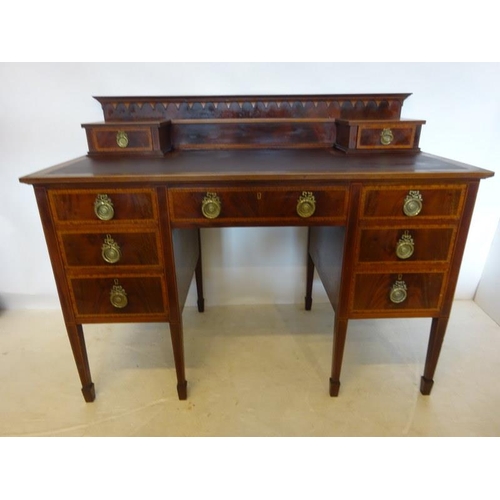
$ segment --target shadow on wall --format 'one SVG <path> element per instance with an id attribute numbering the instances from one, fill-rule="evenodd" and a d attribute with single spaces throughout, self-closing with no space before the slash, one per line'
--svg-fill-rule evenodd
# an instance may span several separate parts
<path id="1" fill-rule="evenodd" d="M 6 310 L 6 306 L 3 298 L 0 294 L 0 315 Z"/>

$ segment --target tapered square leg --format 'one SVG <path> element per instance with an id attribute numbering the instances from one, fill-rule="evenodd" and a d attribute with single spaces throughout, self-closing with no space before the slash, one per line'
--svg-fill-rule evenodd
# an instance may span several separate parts
<path id="1" fill-rule="evenodd" d="M 82 387 L 82 393 L 86 402 L 93 402 L 95 399 L 95 387 L 93 383 L 88 386 L 84 387 Z"/>
<path id="2" fill-rule="evenodd" d="M 199 255 L 195 270 L 195 276 L 197 292 L 197 304 L 199 312 L 204 312 L 204 305 L 203 288 L 202 265 L 201 240 L 200 231 L 198 228 L 198 237 L 199 251 Z"/>
<path id="3" fill-rule="evenodd" d="M 430 395 L 434 381 L 426 378 L 423 375 L 421 378 L 420 390 L 423 396 L 424 395 Z"/>
<path id="4" fill-rule="evenodd" d="M 185 378 L 185 365 L 184 360 L 183 337 L 183 330 L 182 323 L 170 323 L 170 330 L 173 350 L 175 366 L 177 378 L 177 390 L 179 399 L 183 400 L 187 399 L 187 382 Z"/>
<path id="5" fill-rule="evenodd" d="M 93 402 L 95 399 L 95 388 L 92 381 L 84 337 L 82 325 L 69 323 L 66 323 L 66 328 L 75 361 L 82 386 L 82 393 L 86 402 Z"/>
<path id="6" fill-rule="evenodd" d="M 346 319 L 341 320 L 336 318 L 334 325 L 334 340 L 333 345 L 332 368 L 330 383 L 330 396 L 337 397 L 339 392 L 340 384 L 340 375 L 344 350 L 345 344 L 348 320 Z"/>
<path id="7" fill-rule="evenodd" d="M 178 396 L 179 400 L 186 400 L 187 398 L 187 381 L 183 381 L 185 382 L 179 383 L 177 384 L 177 388 Z"/>
<path id="8" fill-rule="evenodd" d="M 426 359 L 424 373 L 421 379 L 420 391 L 424 395 L 430 395 L 434 383 L 433 378 L 439 357 L 445 334 L 448 322 L 448 317 L 444 318 L 433 318 L 432 322 Z"/>
<path id="9" fill-rule="evenodd" d="M 314 272 L 314 264 L 312 258 L 308 252 L 307 267 L 306 287 L 305 306 L 305 310 L 311 310 L 312 306 L 312 292 Z"/>
<path id="10" fill-rule="evenodd" d="M 329 392 L 330 396 L 333 397 L 337 397 L 339 393 L 340 386 L 340 382 L 339 381 L 335 381 L 331 378 L 330 377 Z"/>

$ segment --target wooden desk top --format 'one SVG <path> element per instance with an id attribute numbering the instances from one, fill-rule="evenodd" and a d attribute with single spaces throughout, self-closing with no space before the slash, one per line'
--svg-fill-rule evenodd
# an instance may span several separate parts
<path id="1" fill-rule="evenodd" d="M 493 172 L 426 153 L 410 154 L 382 154 L 366 156 L 346 155 L 331 149 L 313 149 L 309 150 L 221 150 L 199 151 L 173 151 L 163 158 L 125 157 L 115 156 L 107 158 L 80 157 L 20 178 L 21 182 L 29 184 L 64 184 L 77 182 L 88 183 L 113 182 L 128 183 L 141 182 L 164 183 L 188 183 L 218 181 L 225 182 L 271 181 L 336 181 L 377 180 L 384 181 L 399 180 L 480 179 L 494 176 Z"/>

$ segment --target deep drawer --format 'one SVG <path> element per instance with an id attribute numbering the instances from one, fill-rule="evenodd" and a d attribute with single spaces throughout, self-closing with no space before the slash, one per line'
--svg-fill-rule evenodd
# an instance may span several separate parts
<path id="1" fill-rule="evenodd" d="M 102 223 L 107 221 L 112 222 L 126 222 L 152 220 L 157 219 L 156 198 L 154 190 L 126 190 L 104 189 L 99 191 L 93 190 L 78 191 L 74 190 L 58 190 L 49 192 L 49 199 L 56 222 L 87 222 Z"/>
<path id="2" fill-rule="evenodd" d="M 443 285 L 445 281 L 445 273 L 412 273 L 396 274 L 392 273 L 374 274 L 356 274 L 355 279 L 354 293 L 350 310 L 357 312 L 412 311 L 424 311 L 437 310 L 440 306 Z"/>
<path id="3" fill-rule="evenodd" d="M 388 227 L 390 228 L 360 229 L 357 260 L 361 263 L 390 262 L 416 262 L 421 261 L 446 262 L 450 261 L 456 229 L 452 227 L 444 228 L 417 228 L 403 229 Z"/>
<path id="4" fill-rule="evenodd" d="M 159 246 L 156 232 L 137 232 L 117 233 L 112 233 L 60 233 L 59 237 L 63 251 L 63 258 L 66 265 L 70 267 L 79 266 L 138 266 L 159 265 Z"/>
<path id="5" fill-rule="evenodd" d="M 106 277 L 73 278 L 69 280 L 77 316 L 102 316 L 163 314 L 168 312 L 165 289 L 161 277 L 143 276 L 136 277 L 122 277 L 118 278 Z"/>
<path id="6" fill-rule="evenodd" d="M 414 185 L 406 186 L 367 186 L 363 188 L 361 200 L 361 218 L 400 218 L 405 220 L 412 219 L 417 220 L 437 218 L 459 218 L 462 209 L 466 190 L 465 185 L 428 186 Z"/>
<path id="7" fill-rule="evenodd" d="M 234 224 L 249 222 L 267 224 L 275 223 L 297 225 L 333 221 L 343 222 L 346 218 L 348 195 L 347 188 L 341 186 L 336 188 L 318 189 L 313 187 L 297 188 L 262 187 L 253 189 L 243 188 L 212 187 L 190 188 L 169 188 L 169 209 L 172 222 L 180 225 L 185 224 L 213 225 Z"/>

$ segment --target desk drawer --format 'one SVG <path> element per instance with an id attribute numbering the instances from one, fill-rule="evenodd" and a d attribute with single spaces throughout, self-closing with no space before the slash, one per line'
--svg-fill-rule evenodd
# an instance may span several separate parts
<path id="1" fill-rule="evenodd" d="M 455 227 L 441 228 L 429 228 L 425 227 L 404 229 L 390 228 L 368 228 L 360 230 L 357 261 L 361 263 L 392 262 L 406 261 L 411 262 L 425 261 L 440 262 L 446 262 L 450 260 L 453 248 L 454 236 L 456 231 Z"/>
<path id="2" fill-rule="evenodd" d="M 407 149 L 417 147 L 419 142 L 415 145 L 414 142 L 417 126 L 409 122 L 404 123 L 396 122 L 391 123 L 359 125 L 358 131 L 357 144 L 357 149 Z"/>
<path id="3" fill-rule="evenodd" d="M 335 221 L 342 222 L 346 219 L 348 196 L 347 188 L 343 186 L 328 188 L 307 187 L 303 188 L 262 187 L 249 189 L 244 188 L 210 187 L 197 188 L 169 188 L 169 209 L 172 222 L 178 225 L 188 224 L 207 225 L 242 224 L 249 223 L 301 225 Z"/>
<path id="4" fill-rule="evenodd" d="M 436 310 L 440 307 L 443 285 L 445 281 L 445 273 L 405 273 L 401 274 L 387 273 L 357 274 L 355 278 L 354 294 L 351 309 L 355 312 L 359 312 L 418 311 Z"/>
<path id="5" fill-rule="evenodd" d="M 403 186 L 367 186 L 363 188 L 361 200 L 361 218 L 393 218 L 421 220 L 436 218 L 452 218 L 457 219 L 461 213 L 464 201 L 466 186 L 462 185 L 432 186 L 407 185 Z"/>
<path id="6" fill-rule="evenodd" d="M 162 156 L 171 149 L 170 136 L 170 121 L 164 121 L 162 122 L 148 122 L 128 124 L 123 122 L 110 122 L 87 124 L 81 124 L 86 131 L 89 150 L 89 155 L 106 154 L 132 154 L 155 155 Z"/>
<path id="7" fill-rule="evenodd" d="M 168 311 L 166 297 L 166 292 L 162 278 L 158 276 L 136 276 L 132 277 L 97 277 L 73 278 L 69 280 L 72 297 L 74 301 L 76 316 L 93 316 L 98 318 L 109 316 L 120 316 L 166 314 Z"/>
<path id="8" fill-rule="evenodd" d="M 156 198 L 154 190 L 128 190 L 105 189 L 101 190 L 84 190 L 80 191 L 72 190 L 58 190 L 49 192 L 50 202 L 56 223 L 89 222 L 103 224 L 103 221 L 116 222 L 127 222 L 153 220 L 157 219 Z"/>
<path id="9" fill-rule="evenodd" d="M 129 232 L 123 233 L 119 232 L 105 233 L 71 233 L 61 232 L 59 236 L 65 264 L 70 267 L 83 266 L 101 266 L 105 267 L 116 266 L 150 266 L 159 265 L 159 246 L 156 232 Z"/>
<path id="10" fill-rule="evenodd" d="M 419 151 L 419 142 L 421 127 L 425 122 L 424 120 L 352 120 L 336 119 L 337 133 L 335 147 L 347 153 L 376 152 L 398 151 L 401 152 L 408 151 L 415 152 Z"/>

